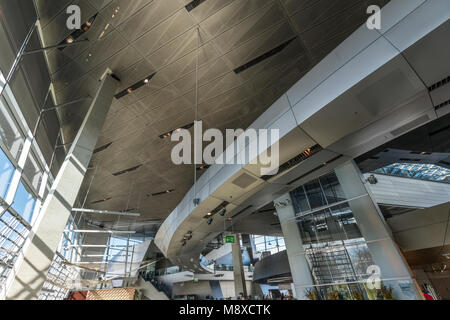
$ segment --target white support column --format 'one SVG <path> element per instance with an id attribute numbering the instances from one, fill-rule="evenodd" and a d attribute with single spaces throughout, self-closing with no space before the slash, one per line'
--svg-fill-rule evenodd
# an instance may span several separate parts
<path id="1" fill-rule="evenodd" d="M 242 259 L 242 255 L 240 243 L 240 235 L 235 233 L 235 241 L 232 245 L 232 251 L 233 269 L 234 279 L 235 295 L 236 297 L 242 294 L 247 297 L 247 291 L 244 271 Z"/>
<path id="2" fill-rule="evenodd" d="M 378 207 L 377 203 L 373 200 L 369 190 L 364 183 L 364 179 L 359 169 L 354 161 L 350 161 L 335 169 L 335 172 L 345 195 L 348 199 L 357 198 L 348 202 L 361 233 L 366 241 L 374 263 L 380 268 L 382 282 L 387 286 L 392 286 L 394 297 L 402 300 L 409 299 L 422 299 L 421 293 L 418 289 L 415 281 L 411 275 L 411 272 L 404 258 L 399 249 L 393 240 L 391 233 Z"/>
<path id="3" fill-rule="evenodd" d="M 296 222 L 295 221 L 295 213 L 290 194 L 287 193 L 274 201 L 283 234 L 290 267 L 293 280 L 293 286 L 295 298 L 301 300 L 309 300 L 305 294 L 307 289 L 311 289 L 314 284 L 309 265 L 306 258 L 300 231 Z"/>
<path id="4" fill-rule="evenodd" d="M 53 184 L 52 188 L 44 203 L 40 214 L 34 226 L 12 273 L 12 277 L 7 285 L 6 299 L 37 299 L 41 289 L 46 279 L 47 273 L 57 249 L 86 172 L 99 136 L 101 132 L 118 83 L 109 74 L 105 74 L 76 137 Z"/>

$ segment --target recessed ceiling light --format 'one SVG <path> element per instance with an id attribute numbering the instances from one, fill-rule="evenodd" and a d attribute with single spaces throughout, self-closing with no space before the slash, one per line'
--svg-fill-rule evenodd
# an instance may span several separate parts
<path id="1" fill-rule="evenodd" d="M 74 39 L 72 37 L 68 37 L 66 40 L 66 43 L 70 44 L 74 42 Z"/>

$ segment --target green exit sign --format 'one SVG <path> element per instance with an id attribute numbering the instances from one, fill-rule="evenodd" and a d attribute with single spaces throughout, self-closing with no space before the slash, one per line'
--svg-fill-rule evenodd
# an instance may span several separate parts
<path id="1" fill-rule="evenodd" d="M 235 237 L 233 236 L 226 236 L 225 238 L 225 242 L 228 243 L 235 243 Z"/>

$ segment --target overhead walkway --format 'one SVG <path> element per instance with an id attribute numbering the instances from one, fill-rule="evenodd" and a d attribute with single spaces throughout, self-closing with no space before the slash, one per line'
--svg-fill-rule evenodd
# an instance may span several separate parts
<path id="1" fill-rule="evenodd" d="M 333 51 L 289 90 L 249 127 L 259 129 L 279 129 L 280 171 L 273 177 L 262 176 L 259 166 L 248 163 L 259 155 L 250 153 L 248 145 L 238 151 L 233 160 L 244 159 L 246 164 L 225 165 L 219 164 L 212 165 L 164 222 L 155 237 L 155 242 L 163 254 L 174 263 L 195 273 L 202 270 L 198 257 L 204 245 L 223 230 L 227 218 L 232 217 L 234 223 L 281 195 L 330 170 L 337 166 L 449 112 L 449 107 L 435 103 L 429 91 L 433 84 L 448 77 L 449 71 L 442 67 L 448 65 L 442 44 L 448 42 L 450 2 L 445 0 L 427 1 L 394 1 L 389 2 L 382 10 L 383 22 L 381 30 L 369 30 L 364 24 Z M 228 211 L 225 217 L 214 216 L 211 224 L 206 223 L 205 214 L 224 205 Z M 188 242 L 182 241 L 188 231 L 193 233 Z M 227 148 L 227 155 L 236 143 Z M 238 182 L 245 179 L 245 185 Z"/>
<path id="2" fill-rule="evenodd" d="M 287 253 L 287 251 L 281 251 L 281 252 L 271 255 L 265 257 L 256 263 L 253 275 L 253 281 L 259 283 L 270 283 L 274 284 L 282 282 L 292 282 L 292 278 Z"/>
<path id="3" fill-rule="evenodd" d="M 157 290 L 154 285 L 150 282 L 145 280 L 141 277 L 140 276 L 136 285 L 136 289 L 139 289 L 143 296 L 149 299 L 150 300 L 169 300 L 169 299 L 164 292 Z"/>
<path id="4" fill-rule="evenodd" d="M 399 247 L 405 252 L 438 247 L 442 247 L 450 245 L 450 220 L 450 201 L 443 204 L 424 209 L 420 209 L 387 219 L 387 222 Z"/>
<path id="5" fill-rule="evenodd" d="M 406 177 L 382 174 L 373 174 L 377 181 L 377 184 L 369 184 L 372 193 L 377 203 L 383 205 L 410 208 L 427 208 L 448 202 L 450 198 L 450 184 L 448 183 L 422 180 Z M 365 174 L 364 176 L 368 179 L 371 174 Z"/>

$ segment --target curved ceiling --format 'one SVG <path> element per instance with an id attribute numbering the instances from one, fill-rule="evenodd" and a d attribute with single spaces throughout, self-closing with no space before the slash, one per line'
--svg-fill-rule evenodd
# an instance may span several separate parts
<path id="1" fill-rule="evenodd" d="M 196 28 L 200 27 L 199 82 L 199 117 L 204 123 L 204 128 L 246 128 L 288 89 L 328 53 L 365 21 L 368 1 L 289 0 L 206 0 L 193 7 L 189 0 L 68 0 L 53 2 L 51 6 L 44 0 L 36 0 L 44 42 L 46 46 L 58 44 L 68 38 L 70 32 L 65 26 L 67 16 L 65 9 L 70 4 L 80 5 L 83 22 L 95 17 L 91 27 L 78 40 L 89 39 L 89 42 L 47 52 L 47 56 L 57 102 L 62 103 L 82 97 L 93 96 L 99 77 L 108 66 L 120 79 L 121 83 L 118 93 L 153 74 L 148 84 L 114 101 L 97 147 L 109 146 L 93 155 L 92 169 L 87 175 L 80 194 L 81 201 L 88 192 L 86 207 L 118 211 L 134 208 L 142 213 L 140 220 L 165 219 L 192 186 L 194 168 L 188 165 L 176 166 L 171 163 L 170 154 L 173 144 L 167 139 L 159 139 L 160 135 L 190 123 L 194 120 L 194 99 L 196 48 L 197 43 Z M 71 142 L 81 122 L 88 102 L 82 102 L 60 111 L 64 143 Z M 136 170 L 116 176 L 112 174 L 138 166 Z M 388 0 L 369 1 L 382 7 Z M 151 196 L 167 190 L 175 191 L 157 196 Z"/>

